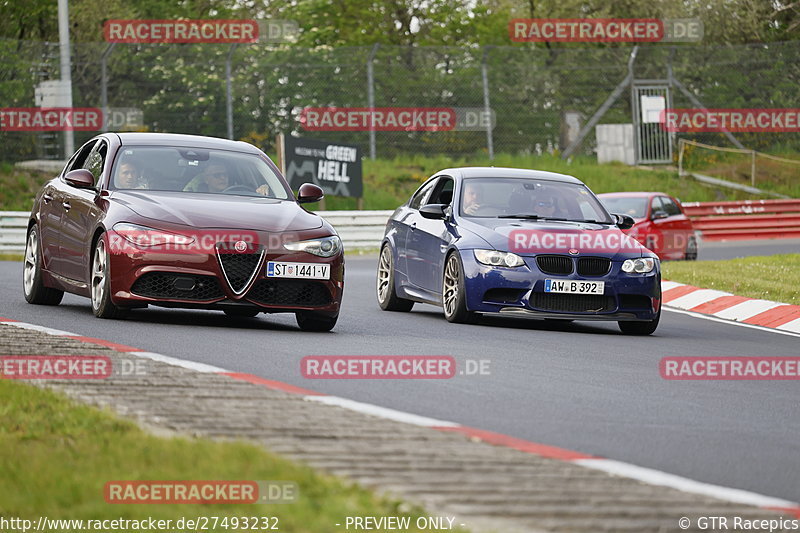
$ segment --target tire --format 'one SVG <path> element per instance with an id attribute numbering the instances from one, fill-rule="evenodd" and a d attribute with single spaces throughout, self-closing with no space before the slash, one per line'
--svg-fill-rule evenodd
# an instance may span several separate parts
<path id="1" fill-rule="evenodd" d="M 257 316 L 261 312 L 257 309 L 243 308 L 227 308 L 223 310 L 225 314 L 229 317 L 240 318 L 252 318 Z"/>
<path id="2" fill-rule="evenodd" d="M 338 319 L 338 315 L 334 316 L 324 315 L 312 312 L 296 312 L 296 320 L 298 325 L 302 331 L 315 332 L 327 332 L 333 329 Z"/>
<path id="3" fill-rule="evenodd" d="M 695 237 L 690 237 L 688 241 L 687 246 L 685 253 L 684 259 L 688 261 L 692 261 L 697 260 L 698 252 L 698 248 L 697 241 Z"/>
<path id="4" fill-rule="evenodd" d="M 442 303 L 445 317 L 449 322 L 456 323 L 466 323 L 468 324 L 476 322 L 478 317 L 476 313 L 469 311 L 466 306 L 466 292 L 464 280 L 463 268 L 458 253 L 454 252 L 446 258 L 443 276 Z"/>
<path id="5" fill-rule="evenodd" d="M 619 321 L 618 325 L 623 334 L 645 336 L 654 333 L 658 326 L 660 318 L 661 311 L 660 309 L 655 319 L 648 321 Z"/>
<path id="6" fill-rule="evenodd" d="M 381 309 L 388 311 L 409 312 L 413 307 L 415 302 L 413 301 L 401 298 L 396 294 L 393 258 L 391 247 L 387 243 L 381 250 L 376 278 L 376 293 L 378 302 Z"/>
<path id="7" fill-rule="evenodd" d="M 61 301 L 65 291 L 47 287 L 43 284 L 42 277 L 40 242 L 38 232 L 38 227 L 33 225 L 27 235 L 25 253 L 23 267 L 23 290 L 26 301 L 31 304 L 42 305 L 58 305 Z"/>
<path id="8" fill-rule="evenodd" d="M 111 300 L 110 277 L 111 275 L 109 257 L 105 241 L 105 235 L 101 235 L 97 241 L 92 256 L 92 260 L 89 283 L 90 283 L 92 310 L 94 315 L 99 318 L 108 319 L 114 319 L 123 317 L 126 313 L 125 309 L 116 306 Z"/>

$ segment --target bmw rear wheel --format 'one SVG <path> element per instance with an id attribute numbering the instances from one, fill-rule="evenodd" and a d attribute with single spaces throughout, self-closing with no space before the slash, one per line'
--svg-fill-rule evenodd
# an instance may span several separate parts
<path id="1" fill-rule="evenodd" d="M 64 292 L 60 290 L 51 288 L 44 286 L 42 279 L 40 244 L 38 233 L 38 229 L 35 224 L 31 228 L 27 236 L 23 270 L 23 286 L 25 299 L 28 303 L 42 305 L 58 305 L 63 298 Z"/>
<path id="2" fill-rule="evenodd" d="M 397 311 L 406 312 L 411 310 L 414 305 L 414 301 L 401 298 L 397 295 L 395 287 L 395 271 L 393 261 L 393 254 L 390 246 L 387 243 L 382 249 L 380 255 L 376 283 L 377 298 L 381 309 L 389 311 Z"/>
<path id="3" fill-rule="evenodd" d="M 476 313 L 469 311 L 466 306 L 466 294 L 463 270 L 458 254 L 454 252 L 448 256 L 445 265 L 443 280 L 442 301 L 445 317 L 449 322 L 458 323 L 474 323 L 477 319 Z"/>
<path id="4" fill-rule="evenodd" d="M 110 271 L 109 256 L 105 242 L 105 236 L 101 235 L 96 244 L 93 255 L 92 266 L 90 277 L 91 299 L 93 313 L 96 317 L 110 319 L 123 317 L 125 310 L 118 307 L 111 301 L 110 276 Z"/>

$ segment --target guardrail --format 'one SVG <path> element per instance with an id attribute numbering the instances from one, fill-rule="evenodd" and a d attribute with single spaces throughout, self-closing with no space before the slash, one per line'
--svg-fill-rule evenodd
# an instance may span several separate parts
<path id="1" fill-rule="evenodd" d="M 24 253 L 27 224 L 30 212 L 0 211 L 0 253 Z"/>
<path id="2" fill-rule="evenodd" d="M 318 213 L 331 223 L 336 229 L 342 239 L 346 250 L 377 248 L 380 243 L 386 223 L 393 211 L 319 211 Z M 0 211 L 0 253 L 24 253 L 25 238 L 29 213 L 23 212 Z"/>
<path id="3" fill-rule="evenodd" d="M 786 200 L 766 200 L 690 203 L 683 203 L 685 213 L 691 218 L 695 229 L 701 232 L 704 240 L 734 240 L 772 238 L 800 238 L 800 199 L 788 199 Z"/>
<path id="4" fill-rule="evenodd" d="M 704 240 L 733 240 L 771 238 L 800 238 L 800 199 L 786 200 L 765 200 L 730 202 L 683 203 L 684 211 L 692 220 L 696 230 L 700 231 Z M 382 238 L 385 225 L 393 211 L 321 211 L 317 212 L 334 226 L 342 239 L 345 248 L 350 250 L 377 248 Z M 21 254 L 24 250 L 26 226 L 29 214 L 25 212 L 0 211 L 0 252 Z"/>

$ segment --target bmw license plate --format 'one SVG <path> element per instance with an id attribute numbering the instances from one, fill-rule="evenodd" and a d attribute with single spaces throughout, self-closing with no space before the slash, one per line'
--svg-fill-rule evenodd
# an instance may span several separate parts
<path id="1" fill-rule="evenodd" d="M 325 280 L 330 280 L 330 265 L 322 263 L 293 263 L 269 261 L 266 268 L 266 277 L 318 279 Z"/>
<path id="2" fill-rule="evenodd" d="M 604 281 L 559 280 L 546 279 L 544 292 L 549 293 L 591 294 L 603 295 L 604 291 Z"/>

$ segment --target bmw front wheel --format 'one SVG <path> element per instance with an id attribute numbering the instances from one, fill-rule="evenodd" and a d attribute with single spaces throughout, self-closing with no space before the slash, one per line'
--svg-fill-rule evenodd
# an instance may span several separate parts
<path id="1" fill-rule="evenodd" d="M 450 322 L 457 323 L 474 323 L 477 319 L 476 313 L 469 311 L 466 306 L 466 293 L 463 269 L 460 259 L 457 253 L 453 252 L 448 257 L 445 264 L 443 279 L 442 300 L 445 318 Z"/>

